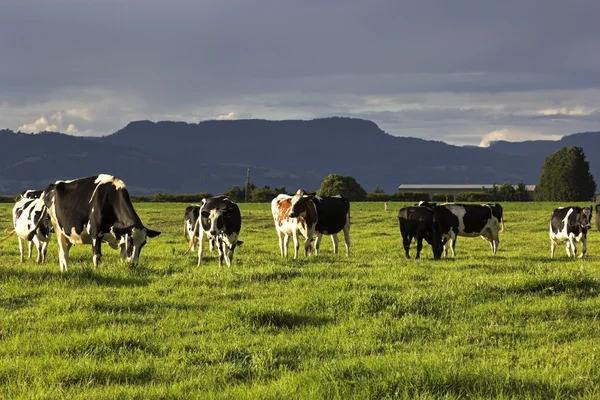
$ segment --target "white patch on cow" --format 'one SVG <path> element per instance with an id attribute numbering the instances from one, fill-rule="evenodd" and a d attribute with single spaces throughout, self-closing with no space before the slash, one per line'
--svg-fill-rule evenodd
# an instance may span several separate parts
<path id="1" fill-rule="evenodd" d="M 119 189 L 123 189 L 127 188 L 123 181 L 111 175 L 105 174 L 99 174 L 94 183 L 99 184 L 108 183 L 112 183 L 114 187 L 118 190 Z"/>
<path id="2" fill-rule="evenodd" d="M 70 183 L 76 180 L 58 180 L 54 182 L 56 183 L 54 184 L 65 183 Z"/>
<path id="3" fill-rule="evenodd" d="M 111 183 L 117 190 L 126 188 L 124 182 L 118 179 L 111 175 L 104 174 L 100 174 L 94 182 L 97 184 L 92 194 L 88 203 L 91 203 L 99 187 L 103 184 Z"/>

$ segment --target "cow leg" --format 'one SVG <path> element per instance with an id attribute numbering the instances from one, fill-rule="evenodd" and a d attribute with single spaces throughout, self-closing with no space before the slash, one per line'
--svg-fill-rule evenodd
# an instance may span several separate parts
<path id="1" fill-rule="evenodd" d="M 101 261 L 102 256 L 101 253 L 101 248 L 102 238 L 103 237 L 99 236 L 98 237 L 94 237 L 92 240 L 93 258 L 94 267 L 98 267 L 98 266 Z"/>
<path id="2" fill-rule="evenodd" d="M 213 252 L 215 243 L 215 239 L 211 238 L 210 240 L 209 238 L 209 248 L 210 252 Z"/>
<path id="3" fill-rule="evenodd" d="M 453 234 L 451 245 L 452 255 L 454 257 L 456 256 L 455 247 L 457 238 L 457 234 Z"/>
<path id="4" fill-rule="evenodd" d="M 348 221 L 344 227 L 344 241 L 346 244 L 346 256 L 349 256 L 350 254 L 350 217 L 348 217 Z"/>
<path id="5" fill-rule="evenodd" d="M 553 240 L 551 238 L 551 258 L 554 258 L 555 249 L 557 245 L 557 243 Z"/>
<path id="6" fill-rule="evenodd" d="M 412 237 L 403 234 L 403 246 L 405 251 L 405 255 L 407 259 L 410 259 L 409 251 L 410 249 L 410 244 L 412 240 Z"/>
<path id="7" fill-rule="evenodd" d="M 292 231 L 292 236 L 294 247 L 294 259 L 297 259 L 300 245 L 299 240 L 298 233 L 297 229 Z M 289 241 L 289 235 L 286 235 L 286 245 L 285 243 L 286 249 L 286 258 L 287 256 L 287 245 Z"/>
<path id="8" fill-rule="evenodd" d="M 416 239 L 417 245 L 417 250 L 415 259 L 419 259 L 420 258 L 420 254 L 423 247 L 423 237 L 420 235 L 418 235 Z"/>
<path id="9" fill-rule="evenodd" d="M 20 262 L 23 263 L 24 263 L 24 249 L 23 240 L 25 240 L 20 237 L 18 237 L 19 248 L 20 252 Z"/>
<path id="10" fill-rule="evenodd" d="M 42 245 L 39 239 L 36 235 L 30 243 L 34 243 L 36 247 L 37 252 L 36 263 L 40 263 L 42 258 L 41 255 L 41 245 Z"/>
<path id="11" fill-rule="evenodd" d="M 216 244 L 218 249 L 219 255 L 219 267 L 222 267 L 223 260 L 225 257 L 225 245 L 224 241 L 220 238 L 217 238 L 216 240 Z"/>
<path id="12" fill-rule="evenodd" d="M 334 254 L 337 254 L 338 252 L 338 245 L 339 241 L 338 236 L 337 234 L 332 234 L 331 237 L 333 246 L 333 250 Z"/>
<path id="13" fill-rule="evenodd" d="M 582 244 L 582 251 L 579 257 L 579 258 L 583 258 L 585 255 L 587 251 L 587 241 L 585 236 L 583 236 L 581 240 Z"/>
<path id="14" fill-rule="evenodd" d="M 314 244 L 314 248 L 315 256 L 319 255 L 318 254 L 318 252 L 320 245 L 320 244 L 322 237 L 323 234 L 321 233 L 317 233 L 316 238 Z"/>
<path id="15" fill-rule="evenodd" d="M 57 232 L 57 236 L 59 248 L 59 260 L 60 268 L 61 272 L 66 272 L 68 269 L 69 249 L 70 251 L 71 244 L 65 236 Z"/>
<path id="16" fill-rule="evenodd" d="M 42 253 L 41 261 L 43 264 L 46 260 L 48 244 L 48 241 L 46 241 L 42 243 L 42 249 L 41 253 Z"/>
<path id="17" fill-rule="evenodd" d="M 285 256 L 284 249 L 284 234 L 278 230 L 277 231 L 278 240 L 278 244 L 280 251 L 281 258 Z"/>
<path id="18" fill-rule="evenodd" d="M 202 262 L 202 258 L 204 245 L 205 235 L 206 235 L 204 231 L 202 230 L 200 234 L 200 237 L 198 243 L 198 262 L 197 266 L 200 266 Z"/>
<path id="19" fill-rule="evenodd" d="M 31 259 L 32 247 L 34 243 L 32 242 L 34 241 L 28 241 L 28 259 Z M 35 240 L 35 235 L 34 238 Z"/>

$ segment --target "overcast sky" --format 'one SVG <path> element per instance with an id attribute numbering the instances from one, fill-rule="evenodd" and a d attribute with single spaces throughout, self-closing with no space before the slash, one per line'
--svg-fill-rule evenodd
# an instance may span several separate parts
<path id="1" fill-rule="evenodd" d="M 189 0 L 3 0 L 0 9 L 0 127 L 30 132 L 52 130 L 81 135 L 108 135 L 135 119 L 197 121 L 209 119 L 261 118 L 266 119 L 307 119 L 330 116 L 349 116 L 371 119 L 389 134 L 439 140 L 455 144 L 485 145 L 491 140 L 555 139 L 574 132 L 600 131 L 600 1 L 556 0 L 516 1 L 450 0 Z"/>

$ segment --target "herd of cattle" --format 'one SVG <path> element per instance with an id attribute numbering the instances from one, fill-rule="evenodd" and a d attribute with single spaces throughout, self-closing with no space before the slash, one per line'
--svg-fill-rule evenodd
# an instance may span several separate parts
<path id="1" fill-rule="evenodd" d="M 148 238 L 157 237 L 160 232 L 146 228 L 135 211 L 124 182 L 110 175 L 100 175 L 65 181 L 58 181 L 42 190 L 29 190 L 21 193 L 13 209 L 14 234 L 18 237 L 21 261 L 24 262 L 24 246 L 27 242 L 29 258 L 34 243 L 38 252 L 37 263 L 45 261 L 49 241 L 52 231 L 58 238 L 60 271 L 67 271 L 70 247 L 75 244 L 92 244 L 93 262 L 95 267 L 101 262 L 101 243 L 106 242 L 114 249 L 120 249 L 120 257 L 135 266 L 139 261 L 140 253 Z M 504 231 L 503 210 L 500 204 L 441 204 L 420 202 L 412 206 L 402 207 L 398 216 L 406 257 L 410 259 L 409 250 L 411 241 L 415 238 L 417 245 L 416 259 L 420 257 L 424 240 L 432 247 L 434 259 L 440 259 L 444 251 L 447 258 L 449 247 L 454 257 L 457 237 L 483 237 L 490 242 L 492 254 L 496 254 L 499 244 L 498 233 Z M 279 194 L 270 205 L 278 237 L 281 256 L 287 257 L 290 236 L 294 244 L 294 260 L 298 257 L 301 235 L 304 239 L 304 256 L 312 250 L 317 256 L 323 234 L 331 236 L 335 254 L 338 250 L 338 233 L 343 231 L 347 256 L 350 250 L 350 203 L 343 196 L 321 196 L 299 190 L 293 195 Z M 211 252 L 216 246 L 219 256 L 219 266 L 225 261 L 230 268 L 236 246 L 243 244 L 238 238 L 242 223 L 241 213 L 236 203 L 223 195 L 202 200 L 201 204 L 187 206 L 184 215 L 184 233 L 189 242 L 188 252 L 198 246 L 198 266 L 202 261 L 204 245 L 208 240 Z M 575 241 L 583 243 L 579 258 L 584 256 L 587 250 L 587 232 L 591 227 L 593 207 L 568 206 L 555 209 L 550 219 L 551 258 L 559 242 L 566 242 L 567 257 L 576 257 Z M 596 205 L 596 227 L 600 231 L 600 205 Z"/>

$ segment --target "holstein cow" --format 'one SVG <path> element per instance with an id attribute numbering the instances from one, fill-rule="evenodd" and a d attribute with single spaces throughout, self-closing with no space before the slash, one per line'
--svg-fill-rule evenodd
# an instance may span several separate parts
<path id="1" fill-rule="evenodd" d="M 340 196 L 319 196 L 315 194 L 307 194 L 301 189 L 292 197 L 292 208 L 289 216 L 292 218 L 312 218 L 311 214 L 316 213 L 316 222 L 314 230 L 317 235 L 314 245 L 315 255 L 318 255 L 322 234 L 331 235 L 334 253 L 337 254 L 338 250 L 338 233 L 343 229 L 347 255 L 349 255 L 350 243 L 350 205 L 349 200 Z M 305 243 L 305 255 L 308 250 L 313 237 L 309 228 L 307 240 Z"/>
<path id="2" fill-rule="evenodd" d="M 405 254 L 407 259 L 410 258 L 409 252 L 411 240 L 416 238 L 417 248 L 416 259 L 420 259 L 420 254 L 423 246 L 422 242 L 424 238 L 432 247 L 434 259 L 440 259 L 443 247 L 442 235 L 440 222 L 436 211 L 432 208 L 420 206 L 407 206 L 399 210 L 398 216 Z"/>
<path id="3" fill-rule="evenodd" d="M 138 264 L 141 250 L 146 243 L 148 237 L 157 237 L 161 232 L 146 229 L 134 209 L 125 185 L 122 181 L 110 175 L 101 174 L 96 176 L 86 177 L 68 181 L 59 181 L 50 185 L 44 190 L 43 199 L 51 218 L 57 238 L 59 247 L 59 259 L 61 271 L 67 271 L 69 251 L 72 244 L 92 244 L 94 267 L 101 263 L 101 243 L 105 240 L 114 250 L 121 246 L 121 258 L 125 257 L 134 265 Z"/>
<path id="4" fill-rule="evenodd" d="M 493 256 L 496 254 L 499 244 L 498 232 L 500 231 L 500 222 L 491 205 L 456 204 L 452 203 L 437 205 L 435 203 L 421 202 L 418 205 L 429 207 L 436 211 L 439 219 L 442 231 L 442 237 L 447 240 L 444 246 L 445 256 L 448 252 L 450 246 L 454 257 L 457 236 L 472 237 L 482 236 L 490 242 Z"/>
<path id="5" fill-rule="evenodd" d="M 285 194 L 279 194 L 271 203 L 271 208 L 279 243 L 280 252 L 282 257 L 287 257 L 289 239 L 291 235 L 294 243 L 294 259 L 297 259 L 299 246 L 298 233 L 299 231 L 305 239 L 304 254 L 306 256 L 309 250 L 312 238 L 315 232 L 315 228 L 317 221 L 317 214 L 314 205 L 308 206 L 306 214 L 301 217 L 294 218 L 289 216 L 292 210 L 292 196 Z"/>
<path id="6" fill-rule="evenodd" d="M 215 241 L 219 254 L 219 265 L 221 266 L 224 258 L 227 265 L 230 268 L 236 246 L 240 245 L 244 242 L 237 240 L 241 229 L 241 214 L 238 205 L 225 196 L 217 196 L 207 199 L 203 199 L 198 219 L 191 234 L 189 252 L 196 241 L 199 241 L 198 252 L 198 266 L 201 266 L 202 258 L 203 246 L 206 239 Z"/>
<path id="7" fill-rule="evenodd" d="M 50 217 L 47 213 L 43 200 L 39 198 L 43 191 L 26 191 L 21 194 L 21 198 L 17 201 L 12 211 L 14 230 L 18 238 L 21 262 L 24 262 L 24 241 L 27 241 L 28 247 L 28 258 L 31 258 L 32 245 L 35 244 L 37 251 L 37 263 L 44 262 L 46 257 L 48 244 L 51 236 L 52 228 Z M 29 238 L 32 231 L 33 233 L 30 240 Z"/>
<path id="8" fill-rule="evenodd" d="M 556 246 L 561 242 L 566 241 L 566 255 L 571 258 L 571 251 L 574 259 L 576 256 L 576 249 L 574 241 L 582 242 L 582 250 L 579 257 L 582 258 L 585 254 L 587 250 L 587 241 L 586 237 L 588 229 L 591 229 L 592 211 L 592 206 L 584 208 L 573 206 L 556 208 L 552 213 L 550 221 L 550 229 L 549 233 L 551 242 L 551 256 L 553 259 Z"/>
<path id="9" fill-rule="evenodd" d="M 200 212 L 201 205 L 193 204 L 186 207 L 184 214 L 184 235 L 185 239 L 189 242 L 191 241 L 191 236 L 194 231 L 194 227 L 198 219 Z M 209 242 L 210 251 L 213 252 L 214 243 L 214 239 L 210 239 Z M 192 251 L 195 250 L 195 242 L 194 242 L 191 249 Z M 200 233 L 199 229 L 196 234 L 199 235 Z"/>

